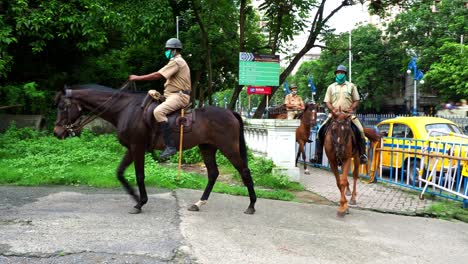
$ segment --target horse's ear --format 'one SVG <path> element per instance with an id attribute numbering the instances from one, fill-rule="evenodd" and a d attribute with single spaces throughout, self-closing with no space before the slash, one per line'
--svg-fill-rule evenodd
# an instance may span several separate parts
<path id="1" fill-rule="evenodd" d="M 62 94 L 66 97 L 71 97 L 72 93 L 72 90 L 70 86 L 65 84 L 63 90 L 62 89 Z"/>

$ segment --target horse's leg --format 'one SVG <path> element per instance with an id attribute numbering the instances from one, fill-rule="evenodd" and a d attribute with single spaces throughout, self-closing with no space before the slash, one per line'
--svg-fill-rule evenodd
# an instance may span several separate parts
<path id="1" fill-rule="evenodd" d="M 349 189 L 349 183 L 347 178 L 350 165 L 350 159 L 347 159 L 342 166 L 342 174 L 340 178 L 339 179 L 339 187 L 341 195 L 340 202 L 340 206 L 338 209 L 337 215 L 341 217 L 348 213 L 348 209 L 347 200 L 345 195 L 345 191 L 348 186 Z"/>
<path id="2" fill-rule="evenodd" d="M 297 167 L 298 160 L 300 156 L 301 150 L 300 152 L 301 144 L 302 143 L 298 142 L 299 146 L 296 157 L 295 163 L 295 167 Z"/>
<path id="3" fill-rule="evenodd" d="M 144 161 L 145 149 L 144 145 L 136 144 L 131 145 L 131 151 L 134 162 L 135 174 L 140 196 L 139 200 L 130 213 L 136 214 L 141 212 L 142 206 L 148 202 L 148 198 L 145 186 Z"/>
<path id="4" fill-rule="evenodd" d="M 247 161 L 243 160 L 239 152 L 235 146 L 223 145 L 220 150 L 228 159 L 233 165 L 241 175 L 242 180 L 248 191 L 250 200 L 250 204 L 244 213 L 247 214 L 255 214 L 255 205 L 257 198 L 254 188 L 254 185 L 250 171 L 247 165 Z"/>
<path id="5" fill-rule="evenodd" d="M 351 197 L 349 204 L 354 205 L 356 205 L 356 197 L 357 193 L 356 190 L 357 180 L 359 177 L 359 166 L 360 164 L 358 155 L 357 154 L 354 158 L 354 162 L 353 177 L 353 189 Z"/>
<path id="6" fill-rule="evenodd" d="M 119 165 L 117 169 L 117 177 L 128 194 L 132 196 L 134 200 L 138 203 L 140 199 L 139 198 L 137 194 L 136 196 L 135 190 L 129 185 L 128 181 L 124 178 L 124 173 L 126 169 L 133 161 L 132 155 L 130 150 L 127 150 Z"/>
<path id="7" fill-rule="evenodd" d="M 307 167 L 306 161 L 305 146 L 306 143 L 304 142 L 303 141 L 301 145 L 300 143 L 300 150 L 302 154 L 302 157 L 304 164 L 303 163 L 304 169 L 304 174 L 309 175 L 310 173 Z"/>
<path id="8" fill-rule="evenodd" d="M 219 175 L 219 171 L 216 162 L 216 148 L 210 145 L 204 144 L 198 146 L 203 158 L 205 165 L 207 169 L 208 178 L 208 182 L 202 195 L 199 201 L 188 208 L 189 211 L 199 211 L 201 206 L 205 204 L 207 201 L 216 181 Z"/>

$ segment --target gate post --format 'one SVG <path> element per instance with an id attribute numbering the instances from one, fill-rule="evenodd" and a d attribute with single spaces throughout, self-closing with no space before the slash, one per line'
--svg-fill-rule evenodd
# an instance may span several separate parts
<path id="1" fill-rule="evenodd" d="M 247 145 L 251 148 L 253 152 L 271 159 L 276 166 L 273 170 L 273 173 L 287 175 L 290 181 L 299 182 L 300 172 L 299 167 L 295 167 L 296 148 L 295 131 L 301 121 L 297 120 L 253 119 L 245 119 L 245 130 Z M 257 146 L 260 141 L 263 146 Z M 253 149 L 250 147 L 255 146 Z"/>

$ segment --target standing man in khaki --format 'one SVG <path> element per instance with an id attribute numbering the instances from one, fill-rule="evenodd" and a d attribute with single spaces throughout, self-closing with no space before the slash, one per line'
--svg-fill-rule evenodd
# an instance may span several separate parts
<path id="1" fill-rule="evenodd" d="M 347 71 L 345 66 L 339 65 L 335 72 L 335 82 L 328 86 L 325 96 L 324 101 L 330 112 L 341 107 L 342 111 L 350 114 L 354 113 L 358 106 L 360 98 L 357 88 L 353 83 L 346 81 L 346 77 Z M 360 133 L 360 138 L 358 138 L 359 143 L 360 161 L 361 164 L 367 164 L 366 146 L 364 130 L 360 122 L 356 116 L 352 115 L 352 122 L 358 129 Z M 323 123 L 318 132 L 319 137 L 317 147 L 317 160 L 320 164 L 323 152 L 323 144 L 322 140 L 326 131 L 331 114 Z"/>
<path id="2" fill-rule="evenodd" d="M 302 98 L 298 95 L 297 94 L 297 87 L 295 84 L 291 84 L 290 87 L 291 93 L 285 96 L 285 103 L 287 111 L 287 119 L 294 119 L 295 115 L 297 115 L 298 114 L 300 110 L 304 110 L 304 104 Z"/>
<path id="3" fill-rule="evenodd" d="M 171 129 L 168 123 L 167 114 L 171 113 L 188 105 L 190 100 L 191 81 L 190 74 L 190 70 L 188 65 L 182 57 L 180 53 L 182 49 L 182 43 L 177 38 L 171 38 L 166 42 L 165 49 L 165 56 L 169 60 L 168 64 L 156 72 L 145 75 L 129 75 L 129 81 L 153 80 L 166 79 L 164 92 L 165 101 L 155 108 L 153 113 L 157 123 L 158 122 L 163 133 L 164 142 L 166 146 L 165 150 L 160 154 L 160 159 L 165 159 L 171 156 L 177 152 L 175 145 L 174 139 L 171 135 Z M 147 93 L 152 96 L 156 95 L 156 90 L 151 90 Z"/>

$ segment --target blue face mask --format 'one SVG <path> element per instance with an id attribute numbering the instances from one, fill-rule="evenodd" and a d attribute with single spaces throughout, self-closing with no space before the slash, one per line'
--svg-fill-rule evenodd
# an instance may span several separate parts
<path id="1" fill-rule="evenodd" d="M 343 73 L 339 73 L 341 74 L 337 74 L 335 79 L 338 84 L 343 84 L 346 80 L 346 75 Z"/>
<path id="2" fill-rule="evenodd" d="M 165 53 L 166 58 L 169 59 L 173 58 L 172 50 L 166 50 Z"/>

